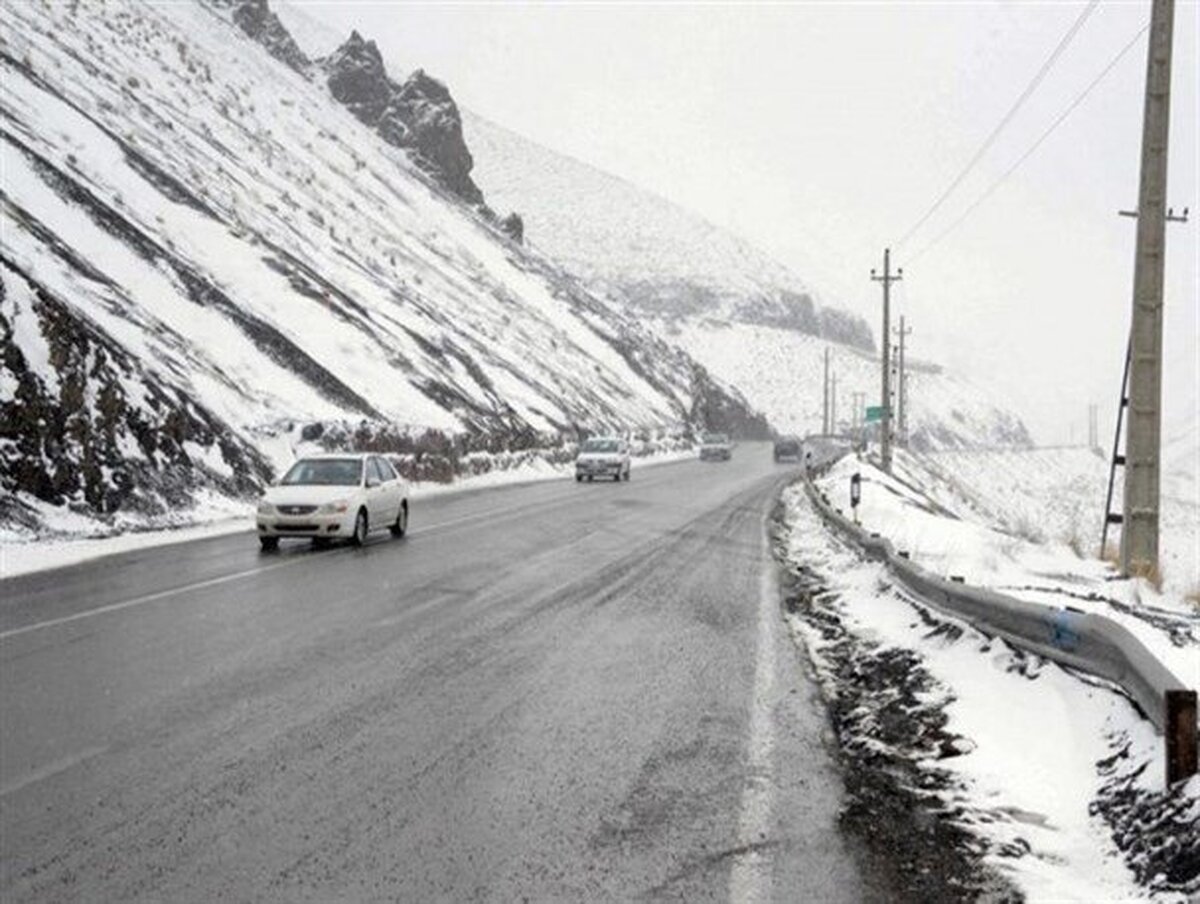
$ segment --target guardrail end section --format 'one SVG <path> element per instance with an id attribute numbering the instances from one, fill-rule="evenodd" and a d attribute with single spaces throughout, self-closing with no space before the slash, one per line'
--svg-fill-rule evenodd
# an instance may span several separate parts
<path id="1" fill-rule="evenodd" d="M 1197 773 L 1197 752 L 1197 693 L 1193 690 L 1174 689 L 1166 691 L 1165 705 L 1166 709 L 1166 728 L 1164 735 L 1166 755 L 1167 786 L 1171 785 L 1189 778 Z"/>

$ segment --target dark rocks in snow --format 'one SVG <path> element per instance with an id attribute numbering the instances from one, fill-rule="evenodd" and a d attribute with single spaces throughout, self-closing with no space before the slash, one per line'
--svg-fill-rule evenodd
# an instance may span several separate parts
<path id="1" fill-rule="evenodd" d="M 1200 895 L 1200 821 L 1196 815 L 1200 805 L 1200 775 L 1160 790 L 1147 790 L 1143 775 L 1148 765 L 1131 756 L 1131 743 L 1127 735 L 1112 738 L 1117 748 L 1114 753 L 1096 764 L 1103 784 L 1090 809 L 1092 813 L 1102 816 L 1112 831 L 1114 841 L 1141 884 L 1152 893 L 1167 897 L 1173 893 L 1192 902 Z"/>
<path id="2" fill-rule="evenodd" d="M 498 225 L 501 231 L 507 235 L 514 241 L 518 243 L 523 243 L 524 229 L 524 222 L 521 216 L 517 212 L 512 212 L 500 221 Z"/>
<path id="3" fill-rule="evenodd" d="M 902 902 L 1023 901 L 1005 875 L 986 863 L 987 844 L 972 832 L 960 809 L 944 805 L 944 797 L 955 795 L 959 779 L 935 762 L 962 753 L 973 743 L 950 732 L 945 708 L 953 697 L 933 678 L 915 651 L 880 644 L 855 632 L 843 617 L 843 607 L 822 576 L 788 558 L 789 533 L 797 527 L 779 519 L 772 523 L 772 545 L 780 559 L 785 607 L 789 614 L 805 622 L 814 634 L 822 688 L 837 745 L 845 793 L 839 824 L 859 845 L 867 875 L 889 892 L 888 899 Z M 1014 848 L 995 851 L 999 855 L 1019 856 L 1029 848 L 1020 838 Z"/>
<path id="4" fill-rule="evenodd" d="M 417 69 L 395 92 L 381 122 L 380 134 L 397 146 L 411 148 L 416 151 L 418 158 L 443 185 L 473 205 L 483 203 L 483 194 L 469 177 L 474 163 L 463 136 L 461 116 L 450 93 L 444 84 Z M 394 130 L 390 139 L 385 127 Z"/>
<path id="5" fill-rule="evenodd" d="M 6 495 L 22 492 L 42 502 L 103 516 L 129 511 L 150 515 L 174 513 L 191 508 L 195 491 L 206 488 L 228 496 L 245 496 L 257 490 L 269 478 L 270 468 L 260 454 L 180 388 L 148 369 L 99 328 L 23 273 L 15 263 L 0 257 L 0 383 L 14 387 L 11 396 L 0 400 L 0 483 Z M 30 355 L 30 333 L 44 351 Z M 6 507 L 5 520 L 15 520 L 15 512 Z"/>
<path id="6" fill-rule="evenodd" d="M 396 88 L 388 77 L 376 42 L 363 39 L 357 31 L 352 31 L 350 37 L 322 63 L 328 75 L 327 83 L 332 95 L 366 125 L 376 128 Z"/>
<path id="7" fill-rule="evenodd" d="M 714 381 L 703 367 L 696 365 L 693 373 L 691 421 L 702 430 L 725 433 L 736 438 L 750 440 L 771 438 L 772 430 L 765 417 L 751 408 L 736 390 L 722 387 Z"/>
<path id="8" fill-rule="evenodd" d="M 279 19 L 269 8 L 267 0 L 240 0 L 233 9 L 232 17 L 234 22 L 248 36 L 266 48 L 271 55 L 303 75 L 311 63 Z"/>
<path id="9" fill-rule="evenodd" d="M 728 292 L 686 279 L 624 282 L 619 287 L 632 306 L 656 317 L 671 320 L 693 318 L 708 318 L 792 331 L 872 352 L 876 349 L 871 327 L 861 318 L 844 310 L 816 305 L 808 293 L 783 290 L 751 296 L 732 297 Z"/>
<path id="10" fill-rule="evenodd" d="M 443 187 L 472 205 L 483 205 L 483 194 L 470 177 L 474 162 L 463 136 L 461 115 L 449 91 L 444 85 L 419 69 L 400 85 L 389 78 L 377 45 L 355 32 L 323 62 L 332 95 L 365 124 L 375 129 L 387 143 L 411 152 L 416 163 Z"/>

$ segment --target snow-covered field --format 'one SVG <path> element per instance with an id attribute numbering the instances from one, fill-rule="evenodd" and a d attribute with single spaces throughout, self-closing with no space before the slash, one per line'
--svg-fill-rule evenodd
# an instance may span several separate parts
<path id="1" fill-rule="evenodd" d="M 869 562 L 826 530 L 798 486 L 786 493 L 790 560 L 816 574 L 823 588 L 812 604 L 818 618 L 792 615 L 793 628 L 811 652 L 831 696 L 838 696 L 839 635 L 828 629 L 828 619 L 871 649 L 908 649 L 932 679 L 923 699 L 944 712 L 952 750 L 896 752 L 939 776 L 936 810 L 983 841 L 983 864 L 1009 878 L 1031 900 L 1099 901 L 1140 899 L 1183 900 L 1200 889 L 1195 867 L 1181 865 L 1200 848 L 1200 778 L 1163 795 L 1162 742 L 1124 697 L 1039 658 L 1028 656 L 922 605 L 896 586 L 882 565 Z M 997 498 L 976 499 L 944 476 L 945 456 L 933 456 L 935 464 L 901 453 L 894 478 L 849 455 L 817 480 L 834 503 L 849 512 L 849 476 L 860 472 L 863 481 L 859 520 L 931 570 L 1039 602 L 1097 611 L 1128 626 L 1189 686 L 1200 686 L 1200 613 L 1171 592 L 1159 593 L 1142 581 L 1116 581 L 1106 563 L 1081 557 L 1052 533 L 1072 521 L 1069 504 L 1048 518 L 1037 518 L 1047 489 L 1037 481 L 1022 485 L 1023 467 L 997 468 L 995 460 L 984 472 L 1007 484 L 1007 516 L 1046 531 L 1046 540 L 1018 536 L 991 519 L 1000 508 Z M 1166 813 L 1167 839 L 1153 835 L 1148 816 L 1138 830 L 1112 825 L 1100 816 L 1117 799 L 1142 801 L 1148 812 Z M 1047 459 L 1057 462 L 1057 480 L 1072 469 L 1071 452 L 1011 454 L 1031 457 L 1030 467 L 1049 471 Z M 846 733 L 843 745 L 882 744 L 868 723 Z M 1172 863 L 1177 856 L 1175 879 L 1154 876 Z M 1145 836 L 1141 852 L 1132 841 L 1141 831 Z"/>

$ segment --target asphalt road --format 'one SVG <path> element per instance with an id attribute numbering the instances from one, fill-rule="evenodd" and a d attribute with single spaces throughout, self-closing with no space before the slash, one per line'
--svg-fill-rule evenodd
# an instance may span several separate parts
<path id="1" fill-rule="evenodd" d="M 835 826 L 841 785 L 822 739 L 826 724 L 798 651 L 784 631 L 764 520 L 794 468 L 773 465 L 768 446 L 742 445 L 731 463 L 685 463 L 639 469 L 628 484 L 545 483 L 432 498 L 415 505 L 408 538 L 378 537 L 366 547 L 313 551 L 300 542 L 264 556 L 250 533 L 150 549 L 0 582 L 0 900 L 558 901 L 703 900 L 852 901 L 874 896 Z"/>

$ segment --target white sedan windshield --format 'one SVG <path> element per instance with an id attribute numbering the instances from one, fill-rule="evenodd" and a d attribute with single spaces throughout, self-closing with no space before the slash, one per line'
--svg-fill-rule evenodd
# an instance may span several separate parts
<path id="1" fill-rule="evenodd" d="M 362 463 L 361 459 L 312 459 L 299 461 L 291 467 L 281 481 L 282 485 L 308 485 L 357 486 L 361 483 Z"/>

